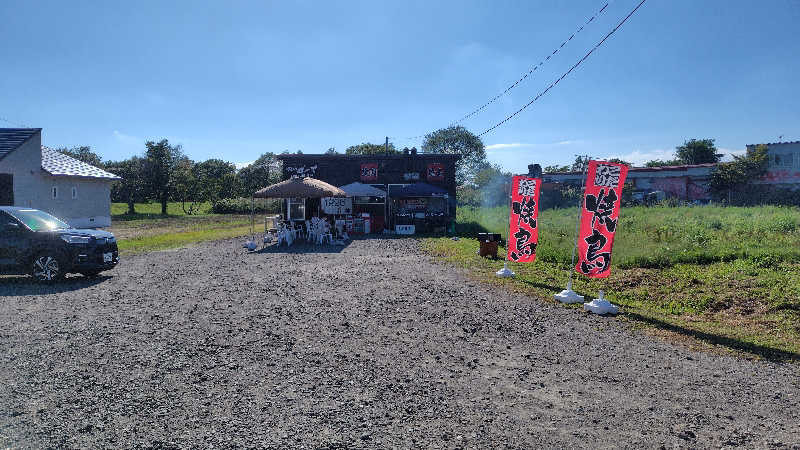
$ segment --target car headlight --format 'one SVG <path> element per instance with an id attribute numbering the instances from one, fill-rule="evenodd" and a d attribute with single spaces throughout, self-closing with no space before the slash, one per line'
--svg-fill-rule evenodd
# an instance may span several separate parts
<path id="1" fill-rule="evenodd" d="M 87 236 L 62 235 L 61 238 L 66 242 L 70 244 L 87 244 L 89 243 L 91 238 Z"/>

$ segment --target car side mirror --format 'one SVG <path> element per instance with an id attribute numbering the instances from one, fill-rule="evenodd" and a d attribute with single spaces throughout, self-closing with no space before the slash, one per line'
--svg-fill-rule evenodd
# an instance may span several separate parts
<path id="1" fill-rule="evenodd" d="M 10 231 L 19 231 L 20 229 L 20 227 L 18 223 L 14 222 L 10 222 L 7 224 L 9 232 Z"/>

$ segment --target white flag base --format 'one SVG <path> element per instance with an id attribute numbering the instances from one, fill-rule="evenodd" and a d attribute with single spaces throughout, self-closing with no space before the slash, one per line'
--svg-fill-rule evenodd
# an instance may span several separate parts
<path id="1" fill-rule="evenodd" d="M 512 270 L 507 267 L 507 262 L 504 262 L 504 267 L 498 271 L 496 272 L 496 276 L 501 277 L 507 278 L 516 276 L 515 275 L 515 274 Z"/>
<path id="2" fill-rule="evenodd" d="M 566 303 L 571 304 L 576 303 L 580 303 L 584 301 L 584 297 L 578 294 L 571 289 L 572 285 L 572 279 L 568 283 L 567 288 L 559 293 L 554 295 L 554 298 L 562 303 Z"/>
<path id="3" fill-rule="evenodd" d="M 599 297 L 594 299 L 588 303 L 584 303 L 584 310 L 589 311 L 596 314 L 617 314 L 619 310 L 617 306 L 610 303 L 607 299 L 603 298 L 604 292 L 599 290 Z"/>

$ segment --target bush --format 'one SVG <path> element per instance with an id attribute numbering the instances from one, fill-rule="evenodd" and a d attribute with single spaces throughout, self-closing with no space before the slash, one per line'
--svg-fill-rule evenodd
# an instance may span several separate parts
<path id="1" fill-rule="evenodd" d="M 222 199 L 216 202 L 212 205 L 211 212 L 218 214 L 251 214 L 252 200 L 249 198 L 231 198 L 229 199 Z M 257 214 L 277 214 L 281 213 L 281 200 L 277 199 L 256 199 L 254 206 L 254 212 Z"/>

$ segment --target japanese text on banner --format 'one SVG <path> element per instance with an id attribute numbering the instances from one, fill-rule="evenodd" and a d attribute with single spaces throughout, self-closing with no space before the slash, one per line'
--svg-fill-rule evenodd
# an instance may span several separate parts
<path id="1" fill-rule="evenodd" d="M 598 161 L 589 161 L 585 195 L 581 215 L 580 231 L 578 241 L 578 262 L 575 268 L 578 272 L 592 278 L 604 278 L 609 276 L 614 236 L 617 228 L 623 186 L 628 170 L 627 165 Z"/>
<path id="2" fill-rule="evenodd" d="M 541 187 L 541 180 L 522 176 L 514 176 L 512 180 L 512 188 L 511 192 L 512 202 L 510 214 L 510 225 L 507 249 L 507 260 L 517 262 L 534 262 L 536 255 L 536 248 L 538 244 L 538 229 L 537 225 L 539 196 Z"/>

